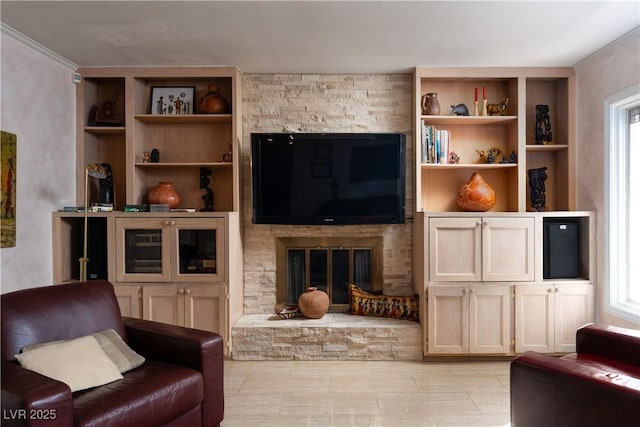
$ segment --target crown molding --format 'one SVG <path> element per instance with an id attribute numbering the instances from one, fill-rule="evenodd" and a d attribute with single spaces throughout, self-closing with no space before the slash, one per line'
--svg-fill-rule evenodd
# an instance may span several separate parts
<path id="1" fill-rule="evenodd" d="M 53 51 L 32 39 L 28 37 L 9 26 L 4 23 L 0 22 L 0 30 L 3 36 L 6 35 L 27 46 L 42 54 L 56 62 L 74 71 L 78 70 L 78 65 L 70 61 Z"/>

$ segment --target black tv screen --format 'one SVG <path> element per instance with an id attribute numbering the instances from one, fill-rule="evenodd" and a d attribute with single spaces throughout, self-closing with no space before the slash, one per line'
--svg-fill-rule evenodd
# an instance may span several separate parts
<path id="1" fill-rule="evenodd" d="M 405 135 L 397 133 L 254 133 L 251 137 L 253 197 L 253 222 L 259 224 L 323 224 L 327 225 L 362 224 L 385 224 L 404 223 L 405 213 Z"/>

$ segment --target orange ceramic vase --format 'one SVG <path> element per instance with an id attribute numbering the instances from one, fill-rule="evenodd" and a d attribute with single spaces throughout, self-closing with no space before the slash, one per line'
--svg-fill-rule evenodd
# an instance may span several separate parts
<path id="1" fill-rule="evenodd" d="M 169 208 L 174 209 L 178 207 L 181 201 L 181 197 L 180 196 L 175 189 L 172 182 L 159 182 L 157 186 L 148 194 L 148 200 L 149 204 L 167 204 Z"/>
<path id="2" fill-rule="evenodd" d="M 328 294 L 319 290 L 315 287 L 310 287 L 307 292 L 300 295 L 298 302 L 298 307 L 304 316 L 311 319 L 317 319 L 322 318 L 327 311 L 330 303 Z"/>
<path id="3" fill-rule="evenodd" d="M 458 207 L 465 211 L 487 211 L 494 207 L 496 203 L 496 197 L 494 189 L 489 185 L 479 173 L 473 173 L 469 181 L 460 188 L 457 199 L 457 203 Z"/>
<path id="4" fill-rule="evenodd" d="M 229 113 L 230 108 L 228 102 L 221 96 L 219 92 L 219 88 L 215 85 L 208 85 L 208 93 L 199 99 L 198 106 L 198 112 L 203 113 L 214 114 L 218 114 Z"/>

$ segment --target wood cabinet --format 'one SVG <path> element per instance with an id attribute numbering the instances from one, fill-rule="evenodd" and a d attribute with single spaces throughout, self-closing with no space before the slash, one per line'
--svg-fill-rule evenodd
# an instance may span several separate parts
<path id="1" fill-rule="evenodd" d="M 225 257 L 224 220 L 220 218 L 187 218 L 144 216 L 132 218 L 117 218 L 115 222 L 116 261 L 116 281 L 121 282 L 224 282 Z"/>
<path id="2" fill-rule="evenodd" d="M 430 281 L 531 281 L 534 277 L 534 217 L 516 217 L 512 218 L 492 217 L 431 217 L 429 221 L 429 247 Z"/>
<path id="3" fill-rule="evenodd" d="M 576 330 L 581 326 L 594 320 L 593 300 L 593 286 L 588 283 L 583 284 L 551 283 L 541 284 L 515 285 L 515 320 L 516 352 L 535 351 L 543 353 L 574 352 L 576 341 Z"/>
<path id="4" fill-rule="evenodd" d="M 458 190 L 470 177 L 473 172 L 479 172 L 495 190 L 497 202 L 492 211 L 520 212 L 531 211 L 529 169 L 546 168 L 545 195 L 545 211 L 568 210 L 575 209 L 575 81 L 574 70 L 570 68 L 429 68 L 419 67 L 414 70 L 415 88 L 414 98 L 415 134 L 416 211 L 435 212 L 457 212 L 456 199 Z M 453 151 L 459 156 L 459 164 L 430 162 L 426 140 L 428 127 L 450 131 L 449 151 Z M 493 116 L 474 115 L 474 99 L 477 90 L 480 108 L 482 104 L 482 92 L 486 93 L 488 103 L 498 104 L 508 98 L 508 103 L 503 115 Z M 437 93 L 441 107 L 441 115 L 425 115 L 422 109 L 422 98 L 428 93 Z M 548 120 L 538 124 L 536 105 L 548 106 Z M 465 104 L 471 116 L 452 115 L 450 106 Z M 552 136 L 551 141 L 536 141 L 536 127 Z M 493 148 L 497 154 L 494 163 L 487 163 L 488 154 Z M 448 159 L 448 153 L 441 158 Z"/>
<path id="5" fill-rule="evenodd" d="M 221 286 L 197 285 L 162 285 L 146 285 L 142 286 L 143 318 L 145 319 L 194 328 L 212 331 L 226 331 L 226 299 L 225 288 Z"/>
<path id="6" fill-rule="evenodd" d="M 453 355 L 474 354 L 506 354 L 510 352 L 511 338 L 511 319 L 510 286 L 470 283 L 468 284 L 430 284 L 427 291 L 428 295 L 428 354 L 449 354 Z"/>
<path id="7" fill-rule="evenodd" d="M 227 355 L 232 351 L 230 327 L 242 314 L 243 307 L 242 266 L 242 249 L 240 234 L 240 215 L 236 212 L 214 213 L 172 213 L 170 217 L 163 213 L 143 213 L 110 212 L 89 214 L 90 218 L 100 222 L 107 240 L 105 252 L 89 256 L 89 272 L 94 262 L 106 266 L 106 276 L 97 278 L 111 281 L 123 316 L 142 318 L 218 332 L 225 339 Z M 83 213 L 55 212 L 53 216 L 54 244 L 54 282 L 58 283 L 79 280 L 78 260 L 82 252 Z M 94 236 L 89 232 L 90 246 Z"/>
<path id="8" fill-rule="evenodd" d="M 210 180 L 207 186 L 214 194 L 214 211 L 240 211 L 240 181 L 242 90 L 241 72 L 236 67 L 89 67 L 78 69 L 83 78 L 77 89 L 77 185 L 76 198 L 78 206 L 84 202 L 84 173 L 87 163 L 108 163 L 112 170 L 116 210 L 122 210 L 126 204 L 146 204 L 149 191 L 161 181 L 171 181 L 182 199 L 180 208 L 203 208 L 200 174 L 202 168 L 206 168 Z M 157 114 L 151 107 L 152 90 L 159 87 L 194 88 L 193 104 L 209 91 L 209 85 L 215 85 L 230 106 L 229 112 L 221 114 L 201 114 L 193 105 L 193 114 Z M 96 183 L 90 182 L 89 201 L 98 201 Z M 159 155 L 157 161 L 145 161 L 145 153 L 151 153 L 155 148 Z M 103 117 L 105 106 L 110 107 L 108 118 Z"/>

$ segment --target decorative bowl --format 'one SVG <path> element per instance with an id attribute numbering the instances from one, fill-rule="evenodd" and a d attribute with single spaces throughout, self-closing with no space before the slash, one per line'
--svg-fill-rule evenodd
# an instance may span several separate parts
<path id="1" fill-rule="evenodd" d="M 280 319 L 290 319 L 294 317 L 299 310 L 297 305 L 287 305 L 283 307 L 276 310 L 275 313 Z"/>

